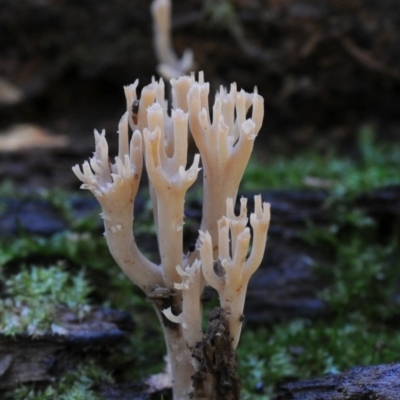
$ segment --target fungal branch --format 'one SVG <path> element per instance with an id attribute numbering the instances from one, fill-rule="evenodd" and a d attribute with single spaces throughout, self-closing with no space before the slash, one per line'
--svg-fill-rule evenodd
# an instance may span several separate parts
<path id="1" fill-rule="evenodd" d="M 173 156 L 169 158 L 166 151 L 166 146 L 162 132 L 163 122 L 163 110 L 159 103 L 155 103 L 147 109 L 149 129 L 145 128 L 143 132 L 145 144 L 145 153 L 146 167 L 150 181 L 155 191 L 157 204 L 157 217 L 158 225 L 157 229 L 159 248 L 164 275 L 164 281 L 167 286 L 172 288 L 174 284 L 180 280 L 176 269 L 176 265 L 183 265 L 183 244 L 184 202 L 186 191 L 194 182 L 198 175 L 200 157 L 196 154 L 192 166 L 187 170 L 185 169 L 187 158 L 188 115 L 179 109 L 172 111 L 173 129 Z"/>
<path id="2" fill-rule="evenodd" d="M 255 196 L 255 212 L 250 215 L 250 223 L 253 230 L 253 246 L 249 257 L 247 258 L 250 240 L 250 230 L 247 226 L 247 199 L 242 198 L 240 214 L 236 218 L 233 208 L 233 201 L 230 197 L 226 200 L 227 210 L 226 215 L 218 221 L 219 263 L 220 267 L 216 269 L 214 265 L 213 254 L 213 243 L 209 233 L 200 231 L 201 246 L 200 251 L 203 274 L 208 284 L 218 291 L 221 307 L 228 313 L 229 327 L 233 347 L 236 348 L 239 340 L 243 318 L 243 312 L 247 287 L 250 278 L 260 265 L 265 249 L 267 232 L 270 220 L 270 208 L 269 204 L 261 202 L 261 196 Z"/>
<path id="3" fill-rule="evenodd" d="M 211 399 L 219 384 L 216 380 L 205 378 L 200 391 L 198 381 L 195 386 L 190 379 L 203 367 L 198 358 L 198 349 L 203 340 L 201 296 L 206 283 L 216 289 L 228 322 L 228 341 L 234 349 L 239 341 L 246 292 L 249 279 L 259 266 L 264 253 L 270 217 L 269 205 L 261 202 L 261 196 L 254 196 L 255 210 L 250 216 L 251 234 L 248 225 L 246 200 L 241 198 L 239 215 L 235 215 L 234 206 L 239 183 L 251 153 L 254 141 L 263 120 L 263 98 L 255 91 L 250 94 L 242 90 L 238 92 L 235 84 L 231 85 L 229 92 L 223 88 L 218 92 L 211 113 L 209 109 L 209 87 L 201 72 L 196 80 L 194 75 L 171 79 L 172 111 L 168 110 L 163 79 L 153 81 L 142 89 L 140 97 L 137 96 L 138 81 L 125 88 L 127 110 L 120 120 L 118 155 L 110 161 L 105 133 L 95 132 L 95 153 L 82 167 L 74 166 L 73 171 L 83 183 L 81 187 L 92 192 L 101 205 L 107 243 L 116 262 L 128 277 L 145 292 L 149 299 L 159 299 L 154 304 L 163 327 L 174 384 L 174 399 Z M 138 191 L 143 165 L 148 175 L 161 264 L 156 265 L 147 259 L 137 247 L 133 233 L 134 225 L 134 201 Z M 186 192 L 196 182 L 202 160 L 204 190 L 203 215 L 196 251 L 189 258 L 183 255 L 184 204 Z M 189 127 L 199 151 L 191 165 L 187 166 L 188 139 Z M 200 376 L 211 374 L 209 370 L 201 370 Z M 252 235 L 252 246 L 249 252 Z"/>
<path id="4" fill-rule="evenodd" d="M 159 64 L 157 68 L 158 73 L 166 79 L 176 78 L 194 69 L 194 59 L 192 49 L 186 49 L 181 59 L 178 59 L 172 47 L 171 32 L 171 0 L 154 0 L 151 6 L 151 11 L 154 23 L 153 25 L 154 33 L 154 48 Z"/>
<path id="5" fill-rule="evenodd" d="M 119 151 L 114 163 L 109 163 L 108 146 L 105 136 L 105 132 L 100 133 L 95 130 L 95 152 L 89 162 L 84 162 L 82 169 L 77 165 L 73 167 L 73 171 L 83 184 L 80 188 L 90 190 L 98 200 L 101 206 L 105 229 L 104 235 L 111 253 L 117 263 L 128 277 L 146 293 L 150 291 L 152 285 L 163 285 L 161 270 L 141 254 L 136 244 L 132 229 L 134 218 L 134 200 L 138 191 L 142 168 L 142 137 L 139 131 L 134 132 L 129 143 L 128 134 L 128 128 L 127 113 L 125 113 L 119 124 Z"/>
<path id="6" fill-rule="evenodd" d="M 190 126 L 192 134 L 201 154 L 204 171 L 203 178 L 204 193 L 202 231 L 208 230 L 214 243 L 217 243 L 217 221 L 224 215 L 226 198 L 236 199 L 238 188 L 246 166 L 249 160 L 253 147 L 254 141 L 260 129 L 263 118 L 263 98 L 258 94 L 256 88 L 252 94 L 242 91 L 238 92 L 235 82 L 231 85 L 229 93 L 225 88 L 221 87 L 218 93 L 213 107 L 212 120 L 208 108 L 208 101 L 209 85 L 201 82 L 192 86 L 188 95 L 188 104 L 190 116 Z M 252 117 L 246 120 L 246 114 L 252 106 Z M 218 245 L 215 245 L 213 253 L 215 259 L 218 253 Z"/>

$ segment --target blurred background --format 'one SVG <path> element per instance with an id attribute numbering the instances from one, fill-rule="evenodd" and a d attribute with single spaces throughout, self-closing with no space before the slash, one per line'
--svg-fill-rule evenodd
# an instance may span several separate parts
<path id="1" fill-rule="evenodd" d="M 267 161 L 270 154 L 290 155 L 300 149 L 312 148 L 322 153 L 335 149 L 351 156 L 356 156 L 355 142 L 360 128 L 367 124 L 373 128 L 379 141 L 394 141 L 400 134 L 400 4 L 396 0 L 187 0 L 173 2 L 173 45 L 179 57 L 186 48 L 192 48 L 198 70 L 203 70 L 213 93 L 218 87 L 236 81 L 239 87 L 251 92 L 256 84 L 265 101 L 265 122 L 257 142 L 257 152 L 263 152 Z M 69 167 L 86 159 L 93 151 L 93 129 L 106 129 L 109 135 L 116 133 L 118 120 L 126 108 L 122 87 L 139 78 L 141 88 L 156 74 L 157 61 L 153 50 L 150 0 L 124 0 L 104 1 L 82 0 L 0 0 L 0 180 L 12 180 L 17 186 L 78 188 L 79 184 Z"/>
<path id="2" fill-rule="evenodd" d="M 240 374 L 243 378 L 243 400 L 270 399 L 281 383 L 345 371 L 353 366 L 397 362 L 400 351 L 400 111 L 400 0 L 172 0 L 172 46 L 180 58 L 186 49 L 192 49 L 197 71 L 203 70 L 213 92 L 234 82 L 250 93 L 256 85 L 265 102 L 265 119 L 240 189 L 249 199 L 250 210 L 254 191 L 272 204 L 272 217 L 266 255 L 247 292 L 244 333 L 239 348 Z M 157 74 L 149 0 L 0 0 L 0 354 L 4 360 L 0 373 L 0 389 L 12 390 L 5 400 L 47 399 L 98 400 L 92 389 L 107 399 L 123 398 L 113 394 L 117 384 L 139 380 L 163 369 L 164 344 L 151 305 L 132 286 L 111 258 L 105 242 L 96 199 L 89 192 L 74 192 L 81 186 L 70 167 L 89 158 L 94 150 L 93 129 L 106 130 L 112 155 L 117 151 L 117 125 L 126 108 L 123 86 L 140 79 L 139 90 Z M 151 204 L 144 188 L 135 200 L 135 237 L 143 253 L 158 259 Z M 201 216 L 200 192 L 195 188 L 186 198 L 185 252 L 196 239 Z M 369 376 L 361 372 L 358 382 L 368 382 L 366 391 L 353 398 L 371 398 Z M 321 399 L 321 387 L 334 387 L 316 382 L 316 398 Z M 51 332 L 44 342 L 31 338 Z M 74 386 L 77 396 L 61 397 L 61 393 L 71 394 Z M 306 396 L 311 386 L 298 390 Z M 38 397 L 41 388 L 48 397 Z M 66 340 L 60 345 L 60 331 Z M 38 386 L 19 384 L 39 382 Z"/>

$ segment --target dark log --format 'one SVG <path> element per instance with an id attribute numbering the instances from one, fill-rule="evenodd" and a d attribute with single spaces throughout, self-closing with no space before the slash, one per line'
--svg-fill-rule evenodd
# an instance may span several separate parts
<path id="1" fill-rule="evenodd" d="M 270 323 L 282 318 L 305 317 L 317 317 L 328 313 L 326 305 L 316 294 L 328 284 L 320 280 L 314 272 L 315 252 L 301 237 L 309 222 L 322 227 L 334 218 L 331 207 L 327 203 L 328 193 L 321 191 L 299 190 L 278 191 L 266 191 L 261 194 L 264 200 L 272 203 L 272 219 L 266 252 L 261 267 L 250 281 L 245 310 L 246 321 L 254 323 Z M 29 233 L 55 233 L 65 225 L 62 218 L 43 200 L 13 200 L 2 199 L 4 212 L 0 214 L 1 234 L 15 234 L 20 228 Z M 396 227 L 400 212 L 400 185 L 393 185 L 374 190 L 360 195 L 347 206 L 361 210 L 373 218 L 382 237 L 390 235 Z M 99 211 L 96 200 L 78 197 L 71 198 L 71 206 L 78 218 Z M 199 221 L 201 214 L 201 203 L 196 200 L 188 201 L 187 217 Z M 146 251 L 157 251 L 154 241 L 146 240 Z M 248 199 L 248 209 L 253 210 L 253 193 L 243 193 Z M 136 210 L 140 213 L 144 200 L 139 196 L 136 202 Z M 138 243 L 142 242 L 139 236 Z M 36 220 L 37 224 L 31 222 Z"/>
<path id="2" fill-rule="evenodd" d="M 325 302 L 320 299 L 318 294 L 327 284 L 317 277 L 314 270 L 314 260 L 305 252 L 301 252 L 288 246 L 283 246 L 275 241 L 270 241 L 261 266 L 251 278 L 247 293 L 244 313 L 246 323 L 257 324 L 271 324 L 277 321 L 302 317 L 313 318 L 328 315 L 329 310 Z"/>
<path id="3" fill-rule="evenodd" d="M 101 396 L 104 400 L 158 400 L 162 399 L 166 400 L 170 400 L 172 397 L 171 389 L 167 387 L 165 388 L 155 388 L 145 383 L 139 383 L 135 384 L 124 384 L 106 385 L 102 385 L 95 389 Z"/>
<path id="4" fill-rule="evenodd" d="M 374 366 L 360 367 L 355 367 L 345 372 L 335 375 L 328 375 L 324 377 L 284 384 L 278 388 L 277 393 L 273 400 L 390 400 L 399 400 L 400 396 L 400 363 L 393 363 Z M 99 391 L 105 400 L 159 400 L 162 394 L 165 399 L 169 399 L 171 394 L 167 388 L 163 392 L 161 389 L 155 390 L 144 384 L 126 385 L 102 386 Z"/>
<path id="5" fill-rule="evenodd" d="M 400 397 L 400 363 L 363 367 L 355 367 L 346 372 L 336 375 L 329 375 L 325 377 L 286 384 L 281 387 L 276 400 L 383 400 L 398 400 Z"/>
<path id="6" fill-rule="evenodd" d="M 268 236 L 288 241 L 299 238 L 298 231 L 306 226 L 310 222 L 317 225 L 325 223 L 332 220 L 331 207 L 327 203 L 329 192 L 313 190 L 273 190 L 261 192 L 263 200 L 271 203 L 271 225 Z M 0 197 L 0 235 L 12 235 L 17 233 L 19 229 L 31 234 L 50 235 L 65 229 L 65 222 L 60 214 L 45 200 L 21 195 L 21 198 Z M 400 216 L 400 184 L 382 187 L 359 195 L 347 206 L 359 209 L 374 218 L 376 222 L 383 222 Z M 98 202 L 93 198 L 74 195 L 69 200 L 71 208 L 76 218 L 83 218 L 100 212 Z M 185 211 L 186 217 L 200 221 L 202 203 L 198 200 L 189 200 Z M 135 212 L 137 216 L 143 209 L 145 199 L 139 195 L 135 201 Z M 248 209 L 253 210 L 254 193 L 247 193 L 241 192 L 238 197 L 245 196 L 248 200 Z M 236 211 L 239 210 L 240 205 L 238 201 Z"/>
<path id="7" fill-rule="evenodd" d="M 64 308 L 59 310 L 58 315 L 59 322 L 53 332 L 49 332 L 34 338 L 28 334 L 12 336 L 0 335 L 0 390 L 9 389 L 21 384 L 37 382 L 48 383 L 58 377 L 66 371 L 75 367 L 78 362 L 83 359 L 85 354 L 103 351 L 109 347 L 121 344 L 133 328 L 133 321 L 128 313 L 107 309 L 93 309 L 81 320 L 77 319 L 75 315 Z"/>

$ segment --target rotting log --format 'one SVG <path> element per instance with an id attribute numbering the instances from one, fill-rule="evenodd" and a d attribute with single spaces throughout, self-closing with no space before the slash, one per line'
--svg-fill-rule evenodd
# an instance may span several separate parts
<path id="1" fill-rule="evenodd" d="M 104 384 L 94 389 L 100 395 L 103 400 L 159 400 L 161 399 L 168 400 L 172 399 L 172 391 L 168 385 L 158 387 L 154 387 L 145 383 L 135 383 L 131 384 Z"/>
<path id="2" fill-rule="evenodd" d="M 400 363 L 392 363 L 373 366 L 361 367 L 355 367 L 345 372 L 335 375 L 330 375 L 320 378 L 300 381 L 283 385 L 280 389 L 276 400 L 367 400 L 371 399 L 380 400 L 398 400 L 400 397 Z"/>
<path id="3" fill-rule="evenodd" d="M 67 371 L 76 367 L 79 362 L 83 361 L 85 355 L 103 350 L 110 346 L 116 346 L 125 340 L 133 328 L 133 322 L 129 314 L 124 312 L 108 309 L 93 308 L 81 321 L 66 308 L 58 309 L 57 328 L 50 332 L 34 337 L 27 334 L 11 336 L 0 334 L 0 390 L 11 389 L 19 384 L 39 382 L 44 383 L 49 383 Z"/>
<path id="4" fill-rule="evenodd" d="M 282 318 L 327 316 L 328 311 L 326 305 L 316 294 L 328 284 L 316 276 L 314 269 L 315 258 L 313 249 L 303 240 L 301 235 L 310 223 L 319 226 L 326 226 L 332 219 L 332 208 L 328 202 L 329 196 L 328 192 L 317 190 L 275 190 L 262 192 L 263 199 L 271 203 L 272 217 L 267 248 L 262 264 L 249 284 L 245 312 L 246 321 L 253 323 L 270 323 Z M 21 228 L 28 233 L 55 233 L 65 225 L 61 217 L 44 200 L 14 200 L 0 199 L 4 211 L 0 215 L 0 227 L 3 234 L 14 234 Z M 359 209 L 374 220 L 382 238 L 391 234 L 396 228 L 400 213 L 400 184 L 380 188 L 361 194 L 348 203 L 349 208 Z M 97 211 L 96 204 L 88 199 L 72 198 L 71 207 L 77 218 Z M 201 213 L 201 204 L 196 200 L 189 200 L 186 215 L 188 219 L 198 220 Z M 156 251 L 156 242 L 145 239 L 146 252 Z M 249 200 L 249 210 L 253 208 L 251 194 L 244 194 Z M 143 208 L 144 200 L 139 198 L 137 208 Z M 32 224 L 32 219 L 38 223 Z M 143 241 L 138 237 L 138 242 Z"/>

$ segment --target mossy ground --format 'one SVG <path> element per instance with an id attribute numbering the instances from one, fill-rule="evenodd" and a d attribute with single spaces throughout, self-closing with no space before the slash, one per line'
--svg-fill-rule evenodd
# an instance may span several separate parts
<path id="1" fill-rule="evenodd" d="M 311 225 L 303 232 L 304 239 L 321 254 L 329 252 L 331 269 L 316 264 L 314 270 L 332 283 L 319 294 L 329 305 L 331 312 L 329 317 L 318 320 L 296 319 L 257 329 L 244 328 L 239 348 L 240 374 L 243 380 L 243 399 L 269 399 L 277 384 L 290 380 L 339 372 L 356 365 L 376 364 L 400 360 L 400 330 L 397 321 L 398 309 L 393 300 L 400 273 L 398 241 L 396 223 L 391 233 L 382 239 L 373 219 L 350 206 L 351 200 L 359 193 L 388 184 L 400 184 L 400 146 L 380 146 L 375 143 L 371 129 L 365 127 L 360 134 L 357 156 L 353 158 L 339 157 L 333 153 L 321 155 L 313 151 L 290 158 L 279 157 L 269 160 L 268 165 L 257 162 L 256 156 L 247 171 L 241 188 L 248 190 L 271 188 L 302 188 L 312 178 L 316 178 L 330 194 L 329 200 L 333 215 L 328 225 L 322 228 Z M 51 307 L 61 303 L 82 312 L 90 305 L 103 305 L 131 312 L 138 327 L 132 336 L 129 344 L 115 350 L 107 366 L 97 365 L 95 360 L 90 360 L 65 376 L 61 381 L 52 383 L 47 389 L 37 390 L 31 387 L 20 387 L 8 395 L 14 399 L 95 399 L 96 395 L 91 389 L 94 383 L 113 380 L 124 381 L 139 379 L 162 369 L 164 346 L 162 335 L 151 306 L 123 275 L 109 255 L 96 214 L 79 221 L 74 219 L 69 203 L 70 194 L 59 190 L 39 194 L 55 205 L 63 215 L 68 227 L 65 231 L 49 237 L 37 237 L 21 233 L 18 238 L 0 238 L 1 291 L 0 308 L 0 325 L 3 332 L 11 335 L 24 331 L 39 332 L 51 328 Z M 146 211 L 136 224 L 141 224 L 140 234 L 151 235 L 151 226 Z M 17 307 L 24 307 L 23 315 L 18 314 Z M 21 194 L 11 193 L 8 187 L 7 194 L 15 197 Z"/>

